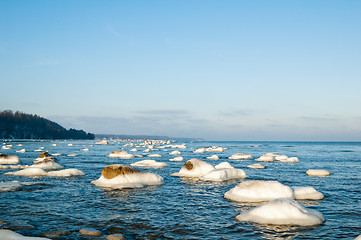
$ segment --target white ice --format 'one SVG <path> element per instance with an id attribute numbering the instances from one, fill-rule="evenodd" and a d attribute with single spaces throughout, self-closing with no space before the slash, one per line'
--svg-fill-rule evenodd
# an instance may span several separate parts
<path id="1" fill-rule="evenodd" d="M 213 155 L 205 158 L 208 158 L 206 159 L 215 160 L 219 160 L 219 157 L 217 155 Z"/>
<path id="2" fill-rule="evenodd" d="M 140 161 L 130 164 L 131 166 L 151 168 L 162 168 L 168 165 L 169 164 L 167 164 L 163 162 L 158 162 L 154 160 L 144 160 Z"/>
<path id="3" fill-rule="evenodd" d="M 80 176 L 85 175 L 85 173 L 77 169 L 62 169 L 64 170 L 53 171 L 49 171 L 47 174 L 47 176 L 54 177 L 65 177 L 76 176 Z"/>
<path id="4" fill-rule="evenodd" d="M 312 187 L 295 187 L 293 188 L 294 192 L 294 196 L 296 200 L 320 200 L 324 198 L 324 195 L 316 190 Z"/>
<path id="5" fill-rule="evenodd" d="M 293 200 L 289 199 L 275 199 L 263 205 L 257 207 L 248 211 L 245 211 L 239 214 L 236 218 L 239 221 L 248 221 L 262 224 L 283 225 L 291 225 L 308 226 L 312 226 L 322 224 L 325 220 L 324 216 L 319 212 L 315 210 L 305 208 L 300 204 Z"/>
<path id="6" fill-rule="evenodd" d="M 168 154 L 172 155 L 179 155 L 182 153 L 179 151 L 173 151 Z"/>
<path id="7" fill-rule="evenodd" d="M 49 238 L 35 237 L 27 237 L 13 231 L 5 229 L 0 229 L 0 239 L 3 240 L 50 240 Z"/>
<path id="8" fill-rule="evenodd" d="M 234 179 L 245 178 L 246 176 L 245 172 L 241 169 L 237 169 L 232 166 L 227 162 L 222 163 L 215 166 L 215 170 L 213 170 L 209 172 L 203 176 L 200 177 L 200 180 L 207 181 L 213 181 L 217 182 L 230 180 Z"/>
<path id="9" fill-rule="evenodd" d="M 212 165 L 208 163 L 198 159 L 192 159 L 188 161 L 182 166 L 182 167 L 179 172 L 171 174 L 171 176 L 188 177 L 200 177 L 215 169 Z"/>
<path id="10" fill-rule="evenodd" d="M 246 181 L 242 182 L 235 187 L 225 193 L 224 197 L 233 201 L 244 202 L 258 202 L 267 201 L 278 198 L 287 198 L 294 199 L 293 192 L 291 188 L 280 183 L 276 181 L 269 181 L 256 180 L 252 181 Z"/>
<path id="11" fill-rule="evenodd" d="M 117 150 L 112 152 L 107 156 L 109 157 L 116 158 L 127 159 L 134 158 L 134 155 L 132 154 L 127 153 L 125 150 Z"/>
<path id="12" fill-rule="evenodd" d="M 331 174 L 328 170 L 316 169 L 310 169 L 305 173 L 309 176 L 318 176 L 323 177 L 331 175 Z"/>
<path id="13" fill-rule="evenodd" d="M 43 176 L 47 175 L 47 172 L 41 168 L 33 167 L 29 167 L 19 171 L 11 172 L 4 173 L 4 175 L 11 175 L 28 176 Z"/>
<path id="14" fill-rule="evenodd" d="M 257 163 L 256 164 L 248 165 L 247 168 L 258 169 L 262 169 L 266 168 L 262 165 Z"/>
<path id="15" fill-rule="evenodd" d="M 228 157 L 228 159 L 237 160 L 241 160 L 252 159 L 252 156 L 248 154 L 238 153 L 233 154 L 232 156 Z"/>
<path id="16" fill-rule="evenodd" d="M 18 164 L 19 162 L 19 160 L 18 156 L 14 155 L 0 154 L 0 164 Z"/>
<path id="17" fill-rule="evenodd" d="M 168 160 L 170 161 L 183 161 L 184 159 L 184 158 L 180 156 L 176 156 L 178 157 L 175 157 L 171 159 Z"/>

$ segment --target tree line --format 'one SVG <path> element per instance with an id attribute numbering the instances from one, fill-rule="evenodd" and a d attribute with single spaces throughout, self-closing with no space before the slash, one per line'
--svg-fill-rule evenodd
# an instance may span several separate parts
<path id="1" fill-rule="evenodd" d="M 68 130 L 56 123 L 45 118 L 39 116 L 35 114 L 28 114 L 17 111 L 15 113 L 9 109 L 4 111 L 0 112 L 0 138 L 3 139 L 94 139 L 94 134 L 86 132 L 82 130 L 78 130 L 71 128 Z"/>

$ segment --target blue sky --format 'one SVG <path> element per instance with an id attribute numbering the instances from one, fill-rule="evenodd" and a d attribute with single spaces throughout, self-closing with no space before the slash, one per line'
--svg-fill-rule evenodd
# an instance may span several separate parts
<path id="1" fill-rule="evenodd" d="M 202 137 L 208 140 L 278 140 L 361 141 L 361 1 L 268 1 L 230 1 L 199 0 L 195 1 L 27 1 L 0 0 L 0 110 L 10 109 L 39 115 L 57 122 L 67 128 L 71 127 L 97 133 L 163 135 L 179 137 Z"/>

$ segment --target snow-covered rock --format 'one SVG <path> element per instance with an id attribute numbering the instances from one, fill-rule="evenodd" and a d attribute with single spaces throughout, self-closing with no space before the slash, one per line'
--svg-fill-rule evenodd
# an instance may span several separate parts
<path id="1" fill-rule="evenodd" d="M 207 148 L 203 147 L 204 148 L 197 149 L 194 151 L 192 152 L 195 153 L 205 153 Z"/>
<path id="2" fill-rule="evenodd" d="M 215 146 L 213 147 L 206 148 L 206 152 L 223 152 L 224 150 L 224 148 Z"/>
<path id="3" fill-rule="evenodd" d="M 275 158 L 273 154 L 272 155 L 270 154 L 266 154 L 259 157 L 260 158 L 255 159 L 255 161 L 270 162 L 274 161 Z"/>
<path id="4" fill-rule="evenodd" d="M 26 149 L 22 149 L 15 152 L 21 153 L 25 153 L 26 151 Z"/>
<path id="5" fill-rule="evenodd" d="M 33 162 L 35 163 L 39 163 L 43 161 L 55 161 L 55 159 L 52 155 L 51 157 L 48 152 L 44 152 L 40 154 L 38 158 Z"/>
<path id="6" fill-rule="evenodd" d="M 107 156 L 109 157 L 116 158 L 127 159 L 134 158 L 134 155 L 132 154 L 130 154 L 124 150 L 117 150 L 112 152 Z"/>
<path id="7" fill-rule="evenodd" d="M 151 154 L 149 155 L 147 156 L 149 157 L 163 157 L 159 154 Z"/>
<path id="8" fill-rule="evenodd" d="M 248 211 L 245 211 L 239 214 L 236 218 L 239 221 L 248 221 L 262 224 L 283 225 L 291 225 L 308 226 L 312 226 L 322 224 L 325 220 L 324 216 L 319 212 L 315 210 L 305 208 L 300 204 L 293 200 L 289 199 L 275 199 L 263 205 L 257 207 Z"/>
<path id="9" fill-rule="evenodd" d="M 156 174 L 150 173 L 142 172 L 138 170 L 124 165 L 118 164 L 114 165 L 105 166 L 102 172 L 100 178 L 91 182 L 93 184 L 100 187 L 116 189 L 131 188 L 139 188 L 151 185 L 160 185 L 164 183 L 162 177 Z"/>
<path id="10" fill-rule="evenodd" d="M 13 172 L 8 172 L 3 174 L 6 175 L 11 175 L 28 176 L 34 176 L 32 177 L 39 176 L 43 176 L 47 175 L 47 172 L 41 168 L 33 167 L 27 167 L 29 168 L 25 168 L 25 169 Z"/>
<path id="11" fill-rule="evenodd" d="M 266 167 L 260 164 L 256 163 L 257 164 L 248 165 L 247 168 L 258 169 L 263 169 Z"/>
<path id="12" fill-rule="evenodd" d="M 213 156 L 206 157 L 206 159 L 215 160 L 219 160 L 219 157 L 216 155 L 211 155 Z"/>
<path id="13" fill-rule="evenodd" d="M 295 187 L 293 188 L 294 192 L 294 196 L 296 200 L 320 200 L 324 198 L 324 195 L 316 190 L 312 187 Z"/>
<path id="14" fill-rule="evenodd" d="M 278 160 L 281 162 L 288 162 L 292 163 L 299 162 L 299 159 L 296 157 L 287 157 L 289 158 L 282 160 Z"/>
<path id="15" fill-rule="evenodd" d="M 168 160 L 170 161 L 183 161 L 184 159 L 184 158 L 180 156 L 176 156 L 178 157 L 175 157 L 171 159 Z"/>
<path id="16" fill-rule="evenodd" d="M 19 159 L 18 156 L 14 155 L 9 155 L 0 153 L 0 164 L 17 164 L 19 163 Z"/>
<path id="17" fill-rule="evenodd" d="M 252 156 L 249 154 L 240 153 L 236 153 L 231 156 L 227 158 L 229 159 L 236 160 L 243 160 L 252 159 Z"/>
<path id="18" fill-rule="evenodd" d="M 47 174 L 47 176 L 54 177 L 65 177 L 76 176 L 80 176 L 85 175 L 85 173 L 77 169 L 62 169 L 64 170 L 53 171 L 49 171 Z"/>
<path id="19" fill-rule="evenodd" d="M 318 176 L 323 177 L 331 175 L 331 174 L 328 170 L 316 169 L 310 169 L 305 173 L 309 176 Z"/>
<path id="20" fill-rule="evenodd" d="M 246 176 L 245 172 L 241 169 L 236 169 L 227 162 L 223 162 L 214 167 L 216 168 L 215 169 L 200 177 L 200 180 L 207 181 L 213 181 L 217 182 L 230 180 L 234 179 L 245 178 Z"/>
<path id="21" fill-rule="evenodd" d="M 168 154 L 172 155 L 179 155 L 182 153 L 179 151 L 173 151 Z"/>
<path id="22" fill-rule="evenodd" d="M 171 176 L 188 177 L 200 177 L 215 169 L 212 165 L 208 163 L 198 159 L 190 159 L 192 160 L 188 160 L 182 167 L 179 172 L 171 174 Z"/>
<path id="23" fill-rule="evenodd" d="M 163 162 L 158 162 L 154 160 L 141 160 L 143 161 L 139 161 L 131 164 L 129 165 L 137 167 L 154 168 L 162 168 L 168 165 L 169 164 L 167 164 Z"/>
<path id="24" fill-rule="evenodd" d="M 276 181 L 269 181 L 256 180 L 252 181 L 246 181 L 242 182 L 235 187 L 225 193 L 224 197 L 233 201 L 244 202 L 257 202 L 268 201 L 279 198 L 285 198 L 294 199 L 293 192 L 291 188 L 280 183 Z"/>

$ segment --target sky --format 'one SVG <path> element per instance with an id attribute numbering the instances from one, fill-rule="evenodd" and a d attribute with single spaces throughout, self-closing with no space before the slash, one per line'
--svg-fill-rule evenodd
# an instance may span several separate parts
<path id="1" fill-rule="evenodd" d="M 267 0 L 186 0 L 182 1 L 168 0 L 96 1 L 0 0 L 0 110 L 8 109 L 43 116 L 67 128 L 83 129 L 88 132 L 103 134 L 163 135 L 174 137 L 199 137 L 207 140 L 278 141 L 361 141 L 361 0 L 316 0 L 291 1 Z"/>

